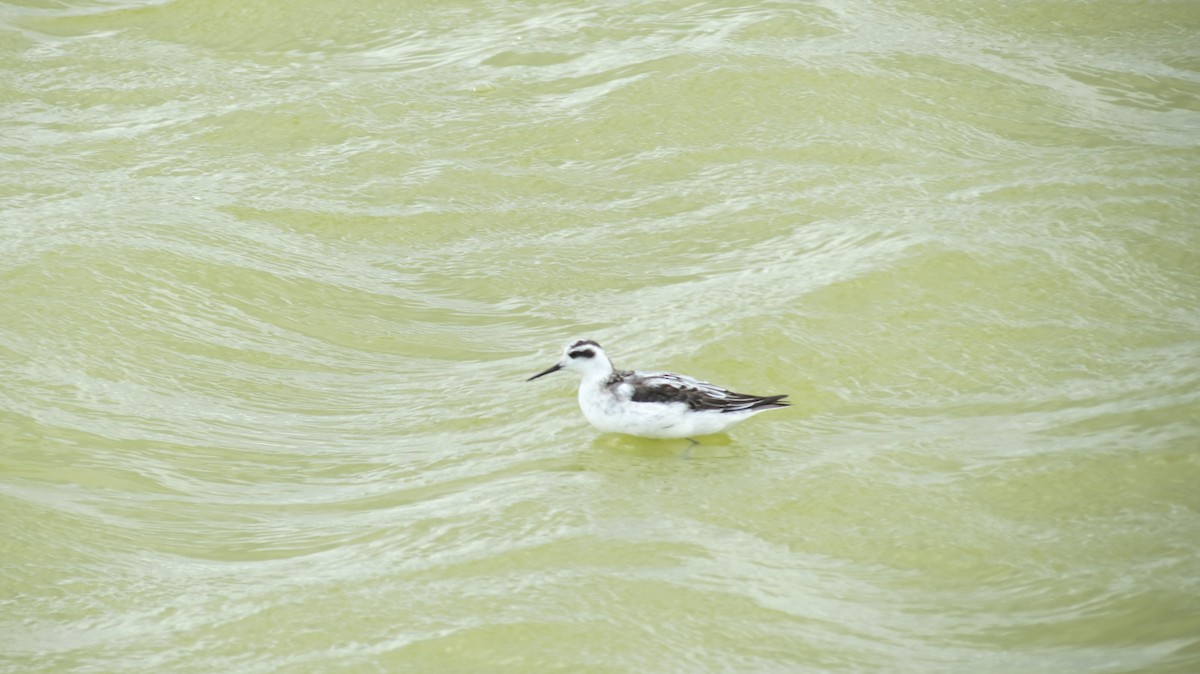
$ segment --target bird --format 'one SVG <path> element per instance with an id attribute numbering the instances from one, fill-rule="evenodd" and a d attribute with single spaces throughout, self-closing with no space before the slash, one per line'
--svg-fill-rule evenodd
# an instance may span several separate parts
<path id="1" fill-rule="evenodd" d="M 655 439 L 675 439 L 719 433 L 735 424 L 761 412 L 787 407 L 786 394 L 762 396 L 738 393 L 688 376 L 666 372 L 618 371 L 597 341 L 579 338 L 567 345 L 559 362 L 525 381 L 531 381 L 560 370 L 576 371 L 583 377 L 577 394 L 579 405 L 586 419 L 598 430 Z"/>

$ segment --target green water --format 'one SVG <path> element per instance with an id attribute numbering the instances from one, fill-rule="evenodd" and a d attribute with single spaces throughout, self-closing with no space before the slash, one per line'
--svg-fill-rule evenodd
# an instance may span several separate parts
<path id="1" fill-rule="evenodd" d="M 1193 2 L 759 2 L 457 3 L 27 0 L 0 6 L 0 664 L 4 672 L 1200 672 L 1200 51 L 1200 6 Z M 600 340 L 620 367 L 676 370 L 753 393 L 791 393 L 793 408 L 760 416 L 698 446 L 597 434 L 578 413 L 570 374 L 528 382 L 575 336 Z"/>

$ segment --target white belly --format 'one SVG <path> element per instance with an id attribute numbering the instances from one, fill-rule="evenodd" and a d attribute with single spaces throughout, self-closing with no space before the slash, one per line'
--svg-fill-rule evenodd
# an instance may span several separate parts
<path id="1" fill-rule="evenodd" d="M 682 438 L 716 433 L 754 414 L 754 411 L 729 413 L 708 410 L 699 412 L 692 410 L 684 403 L 644 403 L 619 400 L 599 383 L 580 387 L 578 399 L 580 407 L 586 419 L 599 431 L 627 434 L 650 438 Z"/>

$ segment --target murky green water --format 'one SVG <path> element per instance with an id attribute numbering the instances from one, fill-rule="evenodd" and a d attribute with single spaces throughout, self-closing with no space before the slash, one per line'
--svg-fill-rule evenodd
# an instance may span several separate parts
<path id="1" fill-rule="evenodd" d="M 884 2 L 440 2 L 26 1 L 0 7 L 0 670 L 15 672 L 1192 672 L 1200 670 L 1200 195 L 1200 10 L 1195 2 Z M 580 417 L 568 374 L 528 383 L 576 335 L 601 340 L 620 366 L 677 370 L 750 392 L 792 394 L 794 407 L 758 417 L 685 453 L 687 444 L 598 435 Z"/>

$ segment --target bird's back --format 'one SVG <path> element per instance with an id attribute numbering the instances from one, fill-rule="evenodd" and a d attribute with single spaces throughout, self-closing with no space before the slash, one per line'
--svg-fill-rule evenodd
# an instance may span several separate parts
<path id="1" fill-rule="evenodd" d="M 739 412 L 752 410 L 762 411 L 788 406 L 787 402 L 782 402 L 786 395 L 761 396 L 734 392 L 704 381 L 683 375 L 666 372 L 641 372 L 622 371 L 614 373 L 609 382 L 617 396 L 634 402 L 667 404 L 680 403 L 695 411 Z"/>

